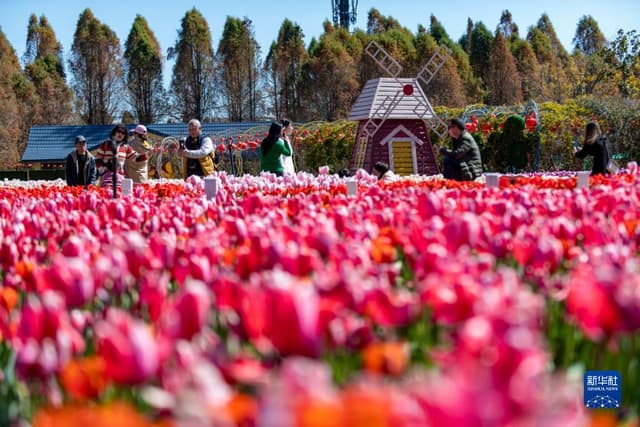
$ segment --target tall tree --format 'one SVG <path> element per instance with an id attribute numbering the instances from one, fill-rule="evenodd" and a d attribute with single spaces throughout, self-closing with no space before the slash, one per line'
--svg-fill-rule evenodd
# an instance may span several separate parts
<path id="1" fill-rule="evenodd" d="M 178 32 L 178 38 L 174 47 L 169 48 L 168 59 L 176 59 L 173 71 L 171 89 L 174 99 L 175 107 L 179 113 L 182 120 L 186 121 L 195 118 L 202 120 L 210 114 L 216 104 L 214 80 L 215 76 L 214 55 L 209 27 L 203 15 L 194 8 L 185 14 L 181 23 L 181 28 Z"/>
<path id="2" fill-rule="evenodd" d="M 615 68 L 619 74 L 618 81 L 618 86 L 620 91 L 625 97 L 637 99 L 640 97 L 640 34 L 635 30 L 625 32 L 619 29 L 615 40 L 607 48 L 615 59 Z"/>
<path id="3" fill-rule="evenodd" d="M 16 52 L 0 29 L 0 165 L 6 168 L 11 166 L 19 160 L 24 150 L 29 129 L 28 118 L 31 114 L 31 106 L 35 99 L 35 91 L 32 83 L 23 75 Z"/>
<path id="4" fill-rule="evenodd" d="M 311 110 L 308 119 L 323 120 L 331 121 L 344 118 L 348 115 L 359 88 L 357 76 L 357 68 L 354 58 L 350 55 L 342 40 L 350 38 L 346 29 L 334 27 L 326 20 L 324 26 L 325 31 L 317 42 L 311 40 L 309 52 L 310 58 L 305 70 L 305 90 Z"/>
<path id="5" fill-rule="evenodd" d="M 73 77 L 73 87 L 75 91 L 77 104 L 81 118 L 88 124 L 108 124 L 113 122 L 118 109 L 122 107 L 123 93 L 122 62 L 120 42 L 115 33 L 106 25 L 100 22 L 93 14 L 90 9 L 85 9 L 81 14 L 78 20 L 74 37 L 69 64 Z"/>
<path id="6" fill-rule="evenodd" d="M 591 15 L 584 15 L 577 24 L 576 32 L 573 41 L 576 49 L 587 55 L 591 55 L 595 53 L 606 45 L 606 40 L 598 25 L 597 21 Z"/>
<path id="7" fill-rule="evenodd" d="M 535 26 L 530 29 L 526 39 L 531 43 L 541 68 L 542 79 L 548 91 L 548 99 L 558 102 L 562 102 L 569 96 L 572 81 L 576 80 L 574 64 L 571 58 L 559 40 L 548 15 L 543 14 Z"/>
<path id="8" fill-rule="evenodd" d="M 66 84 L 62 55 L 62 47 L 56 38 L 55 34 L 46 17 L 42 15 L 39 20 L 36 16 L 32 14 L 29 21 L 25 54 L 23 58 L 25 63 L 25 73 L 27 77 L 34 85 L 37 100 L 33 107 L 33 124 L 62 124 L 70 121 L 72 116 L 72 91 Z"/>
<path id="9" fill-rule="evenodd" d="M 466 103 L 466 99 L 462 81 L 458 73 L 455 57 L 450 57 L 438 72 L 430 83 L 428 87 L 423 88 L 429 99 L 432 105 L 445 105 L 451 107 L 463 107 Z M 438 46 L 432 36 L 428 33 L 424 27 L 419 26 L 414 42 L 416 50 L 416 56 L 420 62 L 427 61 L 435 52 Z"/>
<path id="10" fill-rule="evenodd" d="M 511 40 L 514 36 L 516 39 L 519 35 L 519 29 L 517 25 L 513 21 L 512 16 L 509 10 L 504 10 L 501 15 L 500 21 L 497 28 L 501 31 L 506 39 Z"/>
<path id="11" fill-rule="evenodd" d="M 230 121 L 238 121 L 255 120 L 258 112 L 260 71 L 261 67 L 260 60 L 260 48 L 255 38 L 251 21 L 247 18 L 241 19 L 228 16 L 225 23 L 222 36 L 218 48 L 218 62 L 221 66 L 220 70 L 224 101 Z"/>
<path id="12" fill-rule="evenodd" d="M 455 43 L 449 36 L 443 26 L 433 14 L 430 18 L 430 34 L 438 43 L 447 47 L 451 50 L 452 56 L 457 67 L 457 73 L 462 82 L 464 90 L 464 103 L 469 102 L 480 102 L 484 92 L 481 87 L 481 82 L 479 78 L 475 76 L 471 66 L 469 55 L 463 49 L 459 43 Z M 470 20 L 471 28 L 473 28 L 473 24 Z M 458 101 L 455 101 L 452 105 L 456 105 Z"/>
<path id="13" fill-rule="evenodd" d="M 471 44 L 470 63 L 475 75 L 481 79 L 486 86 L 487 81 L 487 76 L 486 74 L 490 64 L 491 47 L 493 39 L 492 34 L 482 22 L 477 22 L 474 26 L 471 36 Z"/>
<path id="14" fill-rule="evenodd" d="M 271 87 L 272 103 L 276 117 L 287 117 L 295 121 L 300 121 L 304 115 L 301 91 L 303 66 L 309 58 L 304 45 L 304 35 L 300 26 L 285 18 L 279 30 L 277 42 L 273 43 L 267 56 L 266 67 Z"/>
<path id="15" fill-rule="evenodd" d="M 575 48 L 571 58 L 576 66 L 576 77 L 573 94 L 574 96 L 600 94 L 611 94 L 618 91 L 611 79 L 615 74 L 615 57 L 610 50 L 606 49 L 606 40 L 594 18 L 590 16 L 583 16 L 578 23 L 573 41 Z"/>
<path id="16" fill-rule="evenodd" d="M 521 91 L 524 100 L 543 100 L 545 96 L 541 74 L 540 67 L 534 51 L 528 41 L 520 39 L 516 39 L 512 45 L 512 50 L 521 80 Z"/>
<path id="17" fill-rule="evenodd" d="M 395 18 L 391 17 L 386 17 L 380 13 L 377 9 L 373 8 L 368 12 L 367 27 L 367 34 L 380 34 L 385 32 L 391 29 L 395 29 L 402 28 L 400 24 Z"/>
<path id="18" fill-rule="evenodd" d="M 467 54 L 470 55 L 471 51 L 471 39 L 474 26 L 473 22 L 470 17 L 467 20 L 467 26 L 466 33 L 460 38 L 459 43 Z"/>
<path id="19" fill-rule="evenodd" d="M 500 30 L 498 30 L 491 47 L 491 62 L 488 69 L 486 82 L 488 91 L 487 100 L 489 104 L 496 105 L 512 105 L 520 102 L 522 98 L 521 93 L 521 83 L 515 60 L 513 57 L 507 44 L 507 40 Z"/>
<path id="20" fill-rule="evenodd" d="M 124 53 L 126 76 L 125 80 L 129 95 L 129 102 L 135 113 L 135 119 L 141 123 L 154 123 L 168 111 L 165 92 L 163 86 L 162 55 L 159 43 L 144 17 L 136 15 L 127 39 Z"/>

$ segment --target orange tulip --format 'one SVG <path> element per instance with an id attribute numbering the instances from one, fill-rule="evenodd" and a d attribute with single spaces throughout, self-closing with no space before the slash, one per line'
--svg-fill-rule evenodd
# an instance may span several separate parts
<path id="1" fill-rule="evenodd" d="M 296 427 L 341 427 L 346 426 L 344 418 L 344 408 L 339 402 L 327 401 L 309 400 L 301 404 L 296 412 Z"/>
<path id="2" fill-rule="evenodd" d="M 362 350 L 363 363 L 366 370 L 373 373 L 378 373 L 395 375 L 399 375 L 403 373 L 407 366 L 409 361 L 409 345 L 405 342 L 376 342 L 370 344 Z"/>
<path id="3" fill-rule="evenodd" d="M 60 381 L 67 393 L 75 399 L 81 401 L 98 397 L 108 384 L 108 380 L 105 374 L 106 365 L 103 359 L 97 355 L 80 359 L 71 360 L 63 369 L 60 375 Z"/>
<path id="4" fill-rule="evenodd" d="M 229 401 L 225 407 L 224 412 L 231 421 L 237 426 L 254 425 L 257 417 L 258 409 L 258 405 L 255 399 L 248 395 L 241 393 L 236 393 Z"/>
<path id="5" fill-rule="evenodd" d="M 7 287 L 2 287 L 4 288 L 0 288 L 0 307 L 5 308 L 7 312 L 11 312 L 14 307 L 18 304 L 19 298 L 19 294 L 15 289 Z"/>
<path id="6" fill-rule="evenodd" d="M 372 260 L 376 263 L 389 263 L 394 261 L 396 257 L 396 250 L 391 239 L 385 236 L 380 236 L 372 241 L 370 253 Z"/>
<path id="7" fill-rule="evenodd" d="M 135 410 L 131 405 L 119 402 L 115 402 L 108 405 L 96 406 L 69 406 L 61 408 L 48 408 L 39 410 L 36 414 L 33 421 L 33 427 L 133 427 L 154 427 L 154 425 L 139 414 Z"/>
<path id="8" fill-rule="evenodd" d="M 388 427 L 390 415 L 389 399 L 381 389 L 358 387 L 353 387 L 342 393 L 342 399 L 344 407 L 348 408 L 344 413 L 344 425 L 351 427 Z"/>

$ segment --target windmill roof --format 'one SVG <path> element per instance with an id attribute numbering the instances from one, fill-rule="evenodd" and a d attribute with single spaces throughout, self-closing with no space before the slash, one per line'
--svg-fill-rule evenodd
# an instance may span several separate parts
<path id="1" fill-rule="evenodd" d="M 77 135 L 83 135 L 87 141 L 87 149 L 92 150 L 97 148 L 101 142 L 107 139 L 114 125 L 42 125 L 40 126 L 31 126 L 26 149 L 21 160 L 25 162 L 50 162 L 63 161 L 70 152 L 75 148 L 74 140 Z M 202 123 L 202 129 L 204 134 L 213 138 L 227 137 L 252 131 L 265 132 L 271 122 L 238 122 L 236 123 Z M 163 137 L 172 136 L 176 137 L 187 136 L 188 123 L 166 123 L 164 124 L 150 124 L 146 126 L 149 133 Z M 136 125 L 127 125 L 130 132 Z"/>
<path id="2" fill-rule="evenodd" d="M 397 103 L 386 119 L 429 119 L 434 117 L 433 110 L 428 100 L 417 81 L 413 78 L 378 78 L 367 81 L 361 93 L 353 106 L 349 116 L 349 120 L 383 119 L 394 98 L 400 93 Z M 412 84 L 414 89 L 413 94 L 409 96 L 402 94 L 403 87 L 408 84 Z"/>

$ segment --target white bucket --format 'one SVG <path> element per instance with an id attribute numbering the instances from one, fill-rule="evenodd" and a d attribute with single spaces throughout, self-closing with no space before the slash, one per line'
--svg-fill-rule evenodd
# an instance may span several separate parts
<path id="1" fill-rule="evenodd" d="M 218 179 L 214 177 L 206 177 L 204 180 L 204 187 L 207 200 L 209 200 L 213 199 L 217 196 L 218 188 Z"/>
<path id="2" fill-rule="evenodd" d="M 486 187 L 491 187 L 498 188 L 499 186 L 499 182 L 500 174 L 498 173 L 486 173 L 484 174 L 485 178 L 485 183 Z"/>
<path id="3" fill-rule="evenodd" d="M 589 182 L 590 172 L 588 171 L 578 171 L 577 174 L 577 181 L 576 188 L 588 188 L 589 186 Z"/>

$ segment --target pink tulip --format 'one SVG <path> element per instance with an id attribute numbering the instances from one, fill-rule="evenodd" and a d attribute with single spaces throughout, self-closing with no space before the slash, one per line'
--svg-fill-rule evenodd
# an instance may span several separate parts
<path id="1" fill-rule="evenodd" d="M 211 304 L 211 296 L 210 292 L 202 282 L 190 280 L 185 285 L 178 293 L 175 297 L 170 307 L 163 315 L 163 330 L 171 337 L 178 339 L 190 339 L 204 328 L 209 320 Z"/>
<path id="2" fill-rule="evenodd" d="M 124 312 L 117 309 L 112 308 L 108 310 L 106 319 L 96 324 L 97 353 L 105 359 L 107 375 L 115 382 L 128 385 L 140 384 L 152 378 L 156 374 L 160 363 L 158 342 L 151 332 L 149 326 L 138 320 L 134 319 Z"/>

